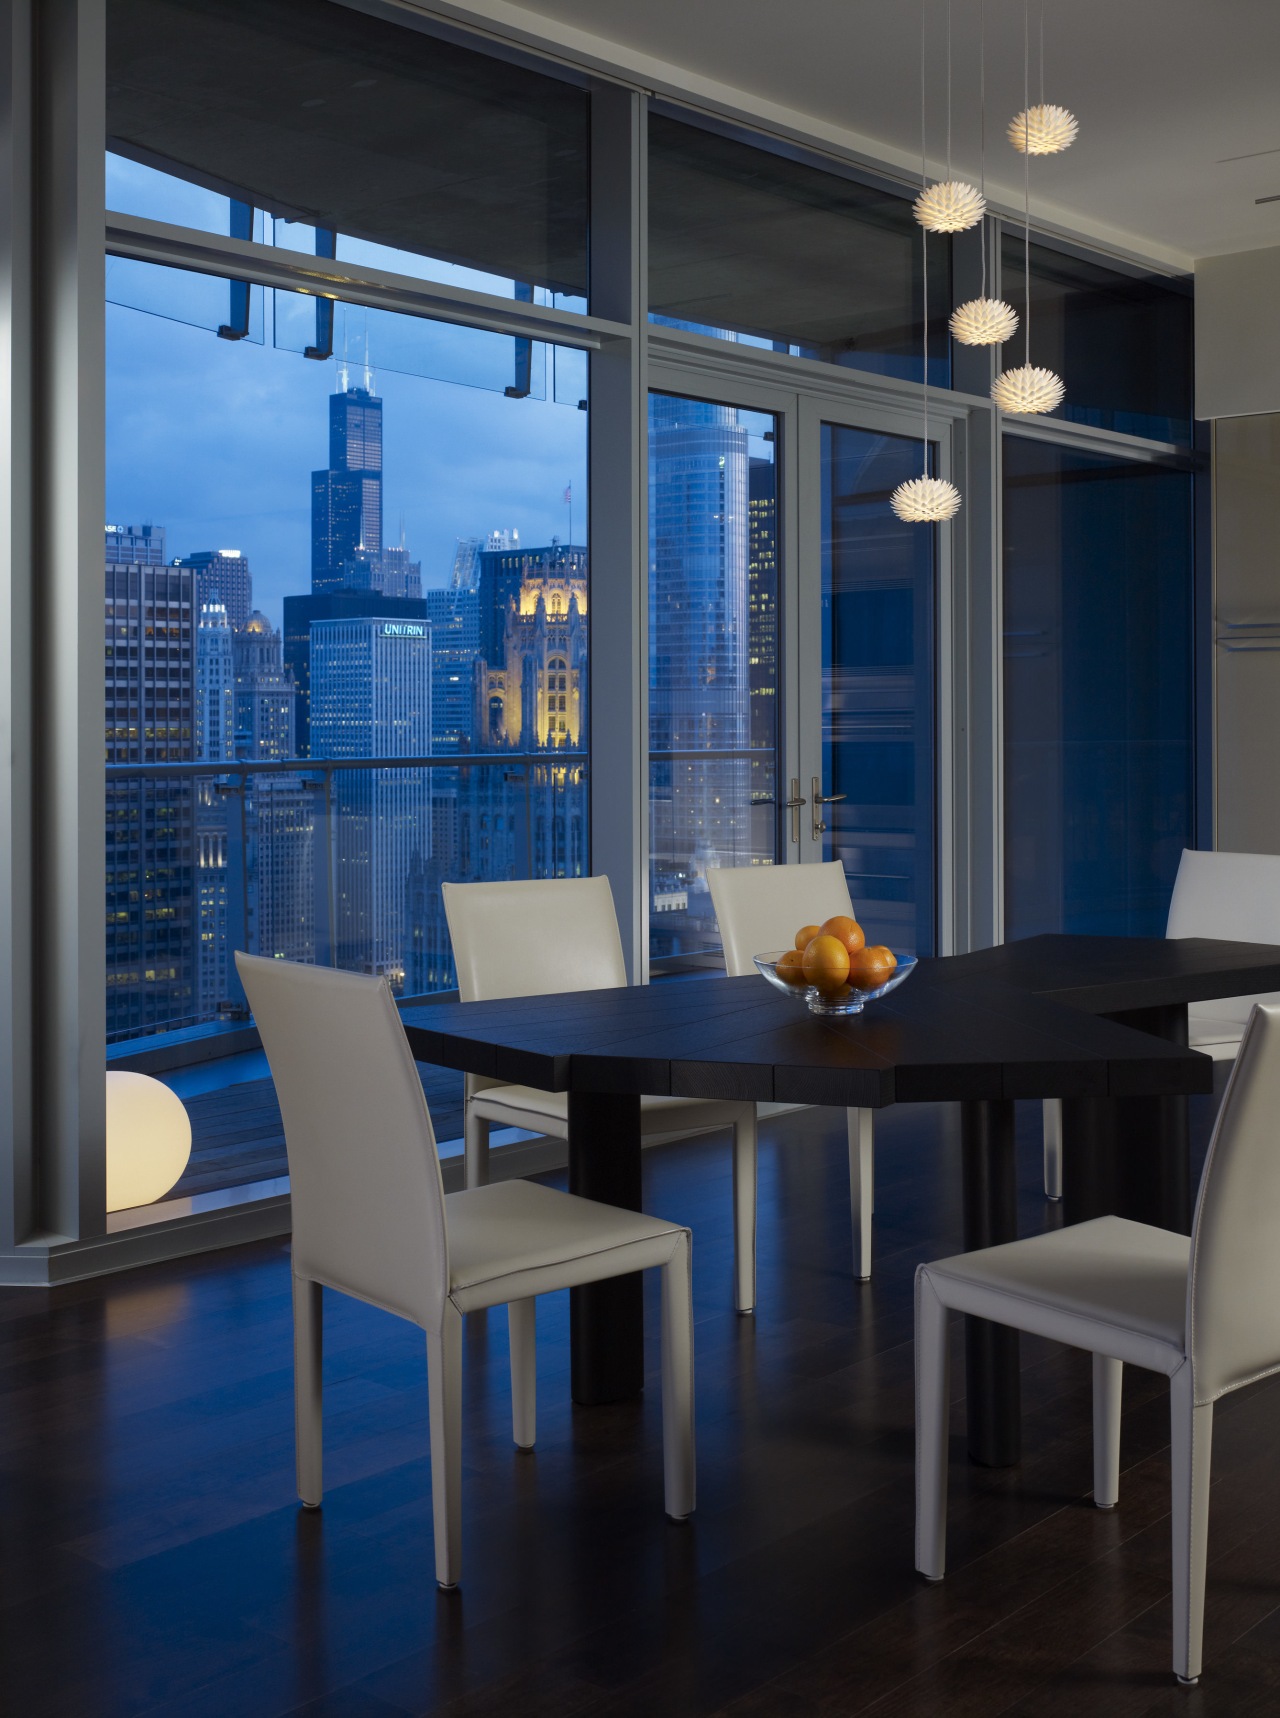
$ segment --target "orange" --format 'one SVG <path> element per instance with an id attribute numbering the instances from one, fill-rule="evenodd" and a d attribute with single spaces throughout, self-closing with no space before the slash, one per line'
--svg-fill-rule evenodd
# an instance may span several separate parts
<path id="1" fill-rule="evenodd" d="M 775 968 L 776 975 L 786 983 L 794 985 L 800 985 L 806 982 L 803 970 L 801 950 L 793 949 L 785 952 L 776 963 Z"/>
<path id="2" fill-rule="evenodd" d="M 897 967 L 897 959 L 890 949 L 883 945 L 874 945 L 865 948 L 853 957 L 850 964 L 849 981 L 860 990 L 870 990 L 878 988 L 890 979 Z"/>
<path id="3" fill-rule="evenodd" d="M 821 927 L 815 924 L 811 924 L 803 927 L 797 932 L 794 941 L 796 950 L 803 952 L 810 941 L 820 934 Z"/>
<path id="4" fill-rule="evenodd" d="M 864 932 L 855 919 L 846 915 L 836 915 L 826 920 L 820 928 L 822 934 L 834 936 L 843 943 L 851 957 L 863 949 L 865 942 Z"/>
<path id="5" fill-rule="evenodd" d="M 804 978 L 823 992 L 837 990 L 847 983 L 850 975 L 850 961 L 848 952 L 843 943 L 834 936 L 819 934 L 810 941 L 804 951 L 802 961 Z"/>

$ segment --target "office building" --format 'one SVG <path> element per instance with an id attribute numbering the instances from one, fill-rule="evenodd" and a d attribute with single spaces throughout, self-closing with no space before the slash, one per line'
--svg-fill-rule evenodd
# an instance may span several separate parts
<path id="1" fill-rule="evenodd" d="M 338 965 L 385 975 L 397 989 L 403 987 L 409 942 L 408 909 L 411 865 L 431 854 L 431 793 L 428 770 L 418 767 L 338 770 L 333 781 L 334 946 Z M 336 760 L 423 758 L 431 751 L 431 648 L 429 623 L 365 617 L 313 621 L 311 644 L 311 739 L 315 755 Z"/>
<path id="2" fill-rule="evenodd" d="M 229 837 L 242 838 L 237 809 L 230 805 L 228 779 L 201 774 L 192 778 L 195 809 L 195 850 L 194 879 L 197 926 L 197 1018 L 208 1021 L 217 1017 L 219 1005 L 230 997 L 229 870 Z M 201 604 L 196 637 L 196 758 L 201 761 L 232 761 L 236 755 L 235 715 L 236 701 L 234 638 L 225 604 L 216 600 Z"/>
<path id="3" fill-rule="evenodd" d="M 379 619 L 391 623 L 428 623 L 427 604 L 420 598 L 391 597 L 372 592 L 337 588 L 311 594 L 289 595 L 283 599 L 283 661 L 295 684 L 295 756 L 314 755 L 311 732 L 312 626 L 319 622 L 335 620 Z"/>
<path id="4" fill-rule="evenodd" d="M 480 641 L 479 592 L 464 585 L 426 592 L 424 600 L 431 631 L 432 665 L 432 750 L 437 754 L 470 752 L 473 744 L 475 692 L 474 676 Z"/>
<path id="5" fill-rule="evenodd" d="M 652 807 L 652 904 L 662 954 L 695 952 L 710 941 L 715 923 L 706 881 L 708 870 L 747 861 L 751 845 L 751 764 L 745 753 L 751 742 L 750 589 L 751 534 L 748 433 L 731 408 L 655 395 L 650 406 L 649 497 L 651 526 L 650 643 L 652 664 L 648 725 L 657 778 Z"/>
<path id="6" fill-rule="evenodd" d="M 346 565 L 360 552 L 379 558 L 383 548 L 382 453 L 382 400 L 373 394 L 367 386 L 346 388 L 329 399 L 329 468 L 312 473 L 312 592 L 323 593 L 347 584 Z"/>
<path id="7" fill-rule="evenodd" d="M 233 631 L 238 631 L 247 624 L 252 605 L 252 581 L 248 559 L 238 548 L 199 551 L 176 558 L 175 564 L 192 568 L 196 576 L 197 601 L 201 607 L 213 603 L 220 603 L 225 607 Z"/>
<path id="8" fill-rule="evenodd" d="M 478 577 L 481 653 L 490 664 L 502 661 L 507 613 L 514 604 L 518 607 L 521 589 L 529 581 L 552 575 L 573 578 L 584 578 L 588 562 L 588 549 L 560 543 L 557 538 L 545 547 L 521 548 L 514 532 L 510 542 L 498 542 L 503 534 L 495 532 L 490 540 L 495 544 L 480 552 Z"/>
<path id="9" fill-rule="evenodd" d="M 107 524 L 105 532 L 105 553 L 107 565 L 163 565 L 165 561 L 165 527 L 148 524 L 140 526 Z"/>
<path id="10" fill-rule="evenodd" d="M 152 777 L 108 778 L 106 793 L 106 1029 L 109 1040 L 189 1023 L 197 1011 L 197 921 L 194 878 L 195 804 L 191 778 L 161 772 Z M 105 729 L 107 765 L 175 764 L 195 758 L 195 578 L 191 570 L 150 563 L 114 562 L 105 568 Z"/>

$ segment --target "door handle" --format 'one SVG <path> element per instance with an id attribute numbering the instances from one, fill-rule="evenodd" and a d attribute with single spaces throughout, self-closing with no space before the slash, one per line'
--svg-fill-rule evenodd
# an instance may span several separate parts
<path id="1" fill-rule="evenodd" d="M 782 802 L 783 807 L 791 811 L 791 841 L 797 845 L 800 840 L 800 810 L 808 801 L 799 795 L 799 778 L 791 778 L 791 796 L 786 800 Z"/>
<path id="2" fill-rule="evenodd" d="M 812 806 L 812 836 L 815 841 L 819 840 L 827 831 L 828 826 L 821 816 L 819 807 L 844 800 L 848 797 L 844 793 L 825 796 L 820 794 L 821 778 L 814 776 L 811 780 Z"/>

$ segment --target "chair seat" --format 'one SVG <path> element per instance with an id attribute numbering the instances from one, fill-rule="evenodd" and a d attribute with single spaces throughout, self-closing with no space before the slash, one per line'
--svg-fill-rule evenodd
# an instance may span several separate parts
<path id="1" fill-rule="evenodd" d="M 462 1312 L 621 1274 L 623 1269 L 640 1270 L 667 1262 L 685 1229 L 661 1219 L 557 1191 L 536 1182 L 513 1180 L 446 1194 L 451 1298 Z"/>
<path id="2" fill-rule="evenodd" d="M 1107 1216 L 1033 1237 L 929 1263 L 922 1268 L 943 1302 L 955 1309 L 1165 1373 L 1173 1372 L 1184 1357 L 1190 1238 L 1116 1216 Z"/>
<path id="3" fill-rule="evenodd" d="M 519 1085 L 484 1087 L 470 1101 L 477 1115 L 512 1126 L 530 1128 L 532 1117 L 543 1131 L 562 1138 L 568 1135 L 568 1094 Z M 700 1099 L 647 1094 L 641 1098 L 641 1134 L 690 1131 L 731 1126 L 752 1105 L 741 1101 Z"/>

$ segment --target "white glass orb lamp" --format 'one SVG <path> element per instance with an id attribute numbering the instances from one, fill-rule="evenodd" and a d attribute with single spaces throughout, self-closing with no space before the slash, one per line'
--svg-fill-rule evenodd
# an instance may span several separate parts
<path id="1" fill-rule="evenodd" d="M 929 186 L 918 195 L 913 206 L 917 222 L 929 232 L 946 233 L 964 231 L 976 225 L 986 213 L 986 200 L 977 188 L 963 181 L 947 180 Z"/>
<path id="2" fill-rule="evenodd" d="M 959 343 L 970 346 L 982 346 L 1002 343 L 1011 337 L 1018 325 L 1018 316 L 1012 307 L 1001 300 L 990 298 L 977 298 L 966 302 L 956 308 L 950 316 L 949 325 L 953 336 Z"/>
<path id="3" fill-rule="evenodd" d="M 890 506 L 897 518 L 905 522 L 941 522 L 952 518 L 960 509 L 961 497 L 959 490 L 950 482 L 926 475 L 898 485 L 890 495 Z"/>
<path id="4" fill-rule="evenodd" d="M 992 385 L 991 398 L 1003 411 L 1025 415 L 1033 415 L 1051 412 L 1061 404 L 1065 393 L 1064 384 L 1054 372 L 1042 367 L 1024 365 L 1001 373 Z"/>
<path id="5" fill-rule="evenodd" d="M 1060 106 L 1042 103 L 1027 108 L 1014 117 L 1007 128 L 1009 140 L 1017 151 L 1031 155 L 1046 155 L 1061 152 L 1071 146 L 1078 134 L 1078 122 L 1068 110 Z"/>
<path id="6" fill-rule="evenodd" d="M 141 1073 L 114 1070 L 106 1072 L 106 1205 L 109 1213 L 152 1203 L 169 1191 L 183 1174 L 190 1157 L 192 1133 L 189 1117 L 179 1097 L 160 1081 Z"/>

